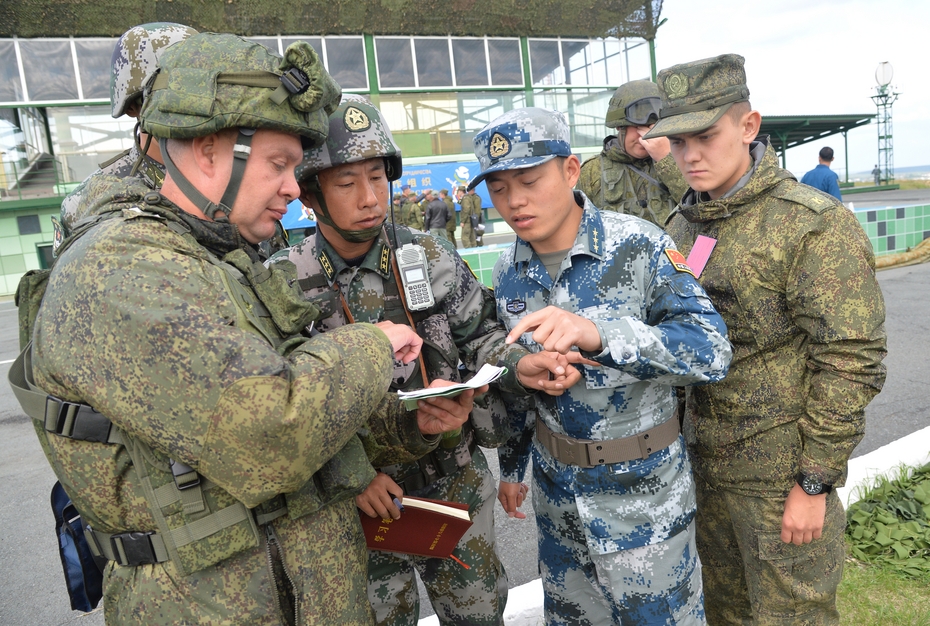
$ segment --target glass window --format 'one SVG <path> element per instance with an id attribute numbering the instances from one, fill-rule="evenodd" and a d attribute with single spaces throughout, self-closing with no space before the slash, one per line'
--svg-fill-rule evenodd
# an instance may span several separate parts
<path id="1" fill-rule="evenodd" d="M 451 62 L 449 54 L 449 39 L 419 38 L 414 38 L 417 66 L 417 71 L 420 87 L 452 87 L 452 80 Z"/>
<path id="2" fill-rule="evenodd" d="M 22 57 L 28 96 L 31 101 L 52 100 L 77 100 L 78 94 L 69 40 L 20 40 L 20 49 Z"/>
<path id="3" fill-rule="evenodd" d="M 54 260 L 53 245 L 49 244 L 45 244 L 41 245 L 37 245 L 36 248 L 40 266 L 40 269 L 46 269 L 50 268 Z"/>
<path id="4" fill-rule="evenodd" d="M 455 70 L 456 86 L 484 86 L 489 84 L 484 40 L 478 39 L 452 39 L 452 45 Z"/>
<path id="5" fill-rule="evenodd" d="M 368 90 L 367 66 L 363 38 L 346 38 L 326 38 L 326 46 L 328 71 L 344 89 L 353 89 Z"/>
<path id="6" fill-rule="evenodd" d="M 380 88 L 410 88 L 416 86 L 409 38 L 385 38 L 375 38 L 376 55 Z"/>
<path id="7" fill-rule="evenodd" d="M 522 86 L 524 82 L 519 39 L 488 39 L 488 47 L 492 86 Z"/>
<path id="8" fill-rule="evenodd" d="M 279 54 L 283 54 L 289 45 L 298 41 L 304 41 L 310 44 L 311 46 L 317 53 L 322 60 L 324 57 L 322 39 L 318 37 L 302 36 L 296 37 L 281 38 L 282 50 Z"/>
<path id="9" fill-rule="evenodd" d="M 11 40 L 0 40 L 0 102 L 19 102 L 24 101 L 21 84 L 14 46 L 15 42 Z"/>
<path id="10" fill-rule="evenodd" d="M 56 157 L 61 164 L 61 182 L 70 182 L 81 181 L 96 170 L 100 163 L 118 154 L 132 145 L 132 130 L 136 120 L 127 116 L 117 119 L 111 118 L 109 105 L 103 106 L 52 107 L 46 108 Z"/>
<path id="11" fill-rule="evenodd" d="M 579 85 L 598 84 L 590 81 L 591 64 L 588 47 L 598 42 L 578 41 L 563 41 L 561 42 L 563 63 L 568 74 L 566 84 Z"/>
<path id="12" fill-rule="evenodd" d="M 75 47 L 77 54 L 83 94 L 84 99 L 109 99 L 110 93 L 111 59 L 116 44 L 115 40 L 75 40 Z"/>
<path id="13" fill-rule="evenodd" d="M 559 55 L 559 42 L 555 40 L 529 40 L 530 63 L 532 72 L 532 80 L 534 85 L 559 85 L 564 84 L 565 78 L 561 67 Z"/>
<path id="14" fill-rule="evenodd" d="M 28 235 L 41 233 L 41 227 L 38 215 L 28 215 L 24 216 L 17 216 L 17 223 L 20 235 Z"/>
<path id="15" fill-rule="evenodd" d="M 247 37 L 246 39 L 262 45 L 271 51 L 276 54 L 281 54 L 277 37 Z"/>

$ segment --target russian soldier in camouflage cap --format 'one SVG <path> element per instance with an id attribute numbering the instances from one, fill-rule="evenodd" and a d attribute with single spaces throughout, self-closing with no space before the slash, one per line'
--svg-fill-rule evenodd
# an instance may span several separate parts
<path id="1" fill-rule="evenodd" d="M 464 248 L 472 248 L 478 246 L 476 230 L 483 218 L 481 207 L 481 198 L 475 193 L 474 189 L 466 189 L 466 187 L 461 187 L 463 194 L 460 200 L 461 208 L 462 240 Z"/>
<path id="2" fill-rule="evenodd" d="M 271 258 L 271 268 L 279 261 L 295 263 L 304 295 L 324 311 L 316 326 L 325 335 L 355 323 L 387 320 L 414 326 L 425 342 L 420 362 L 396 363 L 391 391 L 410 390 L 460 381 L 462 363 L 469 377 L 484 363 L 508 365 L 508 374 L 484 397 L 475 401 L 471 392 L 421 402 L 418 410 L 408 412 L 393 393 L 378 409 L 386 418 L 409 423 L 425 411 L 446 411 L 468 418 L 459 432 L 444 439 L 441 447 L 413 462 L 370 453 L 377 475 L 355 502 L 365 515 L 396 519 L 404 515 L 394 502 L 408 495 L 467 503 L 473 524 L 454 552 L 470 570 L 451 560 L 369 551 L 368 594 L 379 625 L 416 625 L 420 611 L 415 571 L 420 573 L 441 624 L 500 625 L 509 583 L 496 552 L 493 517 L 494 483 L 484 456 L 477 446 L 496 447 L 509 433 L 501 393 L 527 396 L 526 386 L 554 390 L 566 383 L 564 371 L 550 355 L 528 355 L 525 348 L 504 344 L 505 332 L 495 316 L 492 294 L 473 275 L 448 241 L 386 221 L 390 182 L 401 176 L 401 155 L 380 112 L 361 96 L 346 96 L 330 119 L 330 133 L 325 145 L 306 151 L 297 175 L 302 179 L 302 201 L 312 206 L 320 219 L 318 234 Z M 433 303 L 424 307 L 408 301 L 398 267 L 397 252 L 416 247 L 423 251 Z M 547 367 L 558 371 L 558 381 L 538 380 Z"/>
<path id="3" fill-rule="evenodd" d="M 149 78 L 155 73 L 160 55 L 170 46 L 197 33 L 195 29 L 179 24 L 163 22 L 135 26 L 124 33 L 118 40 L 113 53 L 111 63 L 110 92 L 112 116 L 116 119 L 126 115 L 136 119 L 141 109 L 144 87 Z M 164 179 L 164 166 L 157 143 L 153 144 L 149 135 L 139 132 L 138 125 L 133 131 L 133 144 L 131 148 L 100 164 L 100 168 L 73 190 L 62 202 L 59 227 L 63 238 L 70 234 L 76 222 L 85 216 L 87 207 L 82 202 L 86 186 L 91 177 L 104 175 L 122 178 L 130 176 L 137 177 L 153 190 L 159 189 Z"/>
<path id="4" fill-rule="evenodd" d="M 658 119 L 660 106 L 659 90 L 656 84 L 647 80 L 627 82 L 618 88 L 609 103 L 605 125 L 617 129 L 617 134 L 605 137 L 602 152 L 583 163 L 577 187 L 600 209 L 632 214 L 664 227 L 666 219 L 687 187 L 670 153 L 668 141 L 663 137 L 647 140 L 642 138 Z"/>
<path id="5" fill-rule="evenodd" d="M 493 121 L 475 136 L 475 152 L 482 170 L 468 185 L 470 189 L 484 180 L 495 208 L 518 235 L 515 244 L 501 255 L 493 271 L 498 314 L 514 340 L 533 350 L 552 350 L 585 357 L 578 365 L 585 380 L 556 400 L 538 395 L 534 410 L 523 415 L 521 432 L 499 449 L 501 476 L 499 499 L 507 512 L 515 514 L 525 495 L 522 482 L 532 448 L 535 509 L 547 624 L 704 624 L 700 565 L 694 545 L 695 496 L 690 463 L 679 427 L 675 387 L 718 381 L 726 374 L 731 356 L 725 325 L 670 238 L 656 225 L 631 215 L 600 211 L 580 192 L 574 191 L 581 165 L 569 146 L 569 128 L 562 113 L 538 108 L 514 109 Z"/>
<path id="6" fill-rule="evenodd" d="M 328 134 L 328 114 L 338 103 L 340 90 L 307 42 L 293 43 L 282 58 L 260 45 L 232 35 L 200 33 L 164 51 L 141 113 L 143 130 L 159 140 L 168 171 L 160 193 L 135 178 L 95 177 L 85 190 L 93 225 L 81 225 L 57 257 L 35 324 L 32 368 L 46 404 L 70 419 L 45 421 L 45 409 L 35 415 L 37 433 L 53 468 L 87 524 L 90 548 L 109 562 L 104 573 L 104 613 L 107 624 L 371 624 L 366 592 L 366 549 L 353 498 L 374 478 L 358 430 L 364 428 L 383 450 L 401 459 L 415 459 L 437 444 L 438 437 L 424 438 L 417 424 L 368 419 L 386 394 L 395 362 L 416 359 L 421 341 L 408 327 L 362 323 L 310 338 L 304 329 L 320 316 L 319 308 L 301 298 L 292 263 L 265 268 L 256 248 L 300 191 L 294 173 L 306 147 L 318 146 Z M 459 428 L 461 419 L 434 428 Z"/>
<path id="7" fill-rule="evenodd" d="M 731 54 L 666 68 L 657 75 L 662 97 L 661 119 L 647 136 L 669 136 L 674 158 L 690 186 L 667 230 L 687 257 L 727 323 L 737 358 L 724 381 L 690 390 L 684 426 L 695 466 L 698 500 L 698 548 L 703 563 L 708 621 L 715 624 L 839 624 L 835 595 L 843 569 L 845 517 L 835 488 L 844 485 L 848 458 L 864 433 L 864 409 L 883 386 L 885 345 L 883 297 L 875 276 L 872 247 L 855 216 L 833 197 L 799 183 L 781 167 L 767 136 L 757 137 L 762 116 L 750 107 L 743 57 Z"/>
<path id="8" fill-rule="evenodd" d="M 457 241 L 456 243 L 455 233 L 457 222 L 455 204 L 447 189 L 441 189 L 439 193 L 439 199 L 445 203 L 448 210 L 449 218 L 446 223 L 446 230 L 448 239 L 449 239 L 457 249 Z"/>

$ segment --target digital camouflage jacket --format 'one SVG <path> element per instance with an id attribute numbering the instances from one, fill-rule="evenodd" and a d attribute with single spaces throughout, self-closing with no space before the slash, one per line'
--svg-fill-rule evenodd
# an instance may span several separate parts
<path id="1" fill-rule="evenodd" d="M 691 390 L 685 424 L 686 436 L 694 451 L 696 471 L 709 481 L 751 494 L 788 494 L 799 471 L 819 476 L 827 483 L 841 486 L 845 480 L 847 460 L 864 433 L 864 408 L 882 387 L 886 371 L 881 362 L 885 354 L 884 303 L 875 274 L 872 247 L 854 214 L 830 196 L 798 183 L 790 173 L 778 167 L 776 154 L 765 138 L 752 145 L 754 167 L 744 184 L 727 197 L 712 201 L 689 189 L 667 230 L 686 257 L 699 234 L 717 241 L 700 281 L 727 324 L 734 352 L 730 373 L 723 381 Z"/>
<path id="2" fill-rule="evenodd" d="M 663 228 L 670 212 L 687 189 L 687 185 L 673 158 L 669 155 L 655 163 L 650 159 L 633 159 L 622 150 L 617 136 L 606 137 L 601 154 L 590 158 L 582 165 L 581 174 L 575 189 L 583 191 L 597 208 L 638 216 Z"/>
<path id="3" fill-rule="evenodd" d="M 485 363 L 506 365 L 509 371 L 483 400 L 476 400 L 476 408 L 462 429 L 461 441 L 452 448 L 441 447 L 415 463 L 409 463 L 366 445 L 372 463 L 397 480 L 421 472 L 433 479 L 448 475 L 469 462 L 475 443 L 485 447 L 496 447 L 510 435 L 506 410 L 496 392 L 526 396 L 528 392 L 516 381 L 516 362 L 527 353 L 521 346 L 504 344 L 506 333 L 497 319 L 492 292 L 479 282 L 447 241 L 398 225 L 398 246 L 413 242 L 424 247 L 435 305 L 425 310 L 411 313 L 418 334 L 424 338 L 424 364 L 430 381 L 437 379 L 459 382 L 463 376 L 458 363 L 464 364 L 466 376 L 470 376 Z M 390 224 L 386 226 L 358 267 L 348 266 L 320 233 L 271 258 L 270 264 L 287 259 L 295 264 L 300 285 L 306 297 L 320 306 L 322 313 L 316 327 L 327 333 L 349 323 L 342 304 L 343 298 L 355 321 L 373 323 L 386 320 L 409 325 L 400 297 L 400 290 L 394 272 L 396 262 Z M 395 363 L 392 390 L 412 390 L 424 387 L 418 361 L 406 365 Z M 415 423 L 415 411 L 407 411 L 392 392 L 381 402 L 376 413 L 384 419 Z"/>
<path id="4" fill-rule="evenodd" d="M 138 180 L 100 176 L 89 181 L 84 197 L 90 213 L 109 217 L 66 246 L 51 274 L 34 333 L 33 368 L 38 386 L 56 397 L 93 406 L 121 431 L 125 445 L 82 441 L 52 434 L 37 425 L 38 436 L 53 468 L 85 520 L 98 532 L 151 531 L 178 538 L 177 551 L 168 562 L 132 567 L 109 564 L 105 573 L 104 607 L 107 624 L 247 623 L 252 624 L 368 624 L 372 620 L 366 594 L 366 550 L 353 499 L 374 477 L 357 434 L 388 389 L 393 360 L 389 342 L 379 329 L 362 324 L 312 338 L 296 335 L 318 311 L 305 303 L 293 284 L 293 266 L 267 270 L 233 225 L 200 220 L 182 211 Z M 202 493 L 209 510 L 235 509 L 240 503 L 253 512 L 246 520 L 197 540 L 196 522 L 204 515 L 170 500 L 155 516 L 147 489 L 160 493 L 173 481 L 169 458 L 190 466 L 203 478 Z M 433 446 L 412 429 L 385 423 L 380 430 L 392 434 L 380 443 L 399 457 L 415 458 Z M 296 604 L 283 610 L 281 585 L 287 581 Z M 179 532 L 195 534 L 195 541 L 182 546 Z"/>

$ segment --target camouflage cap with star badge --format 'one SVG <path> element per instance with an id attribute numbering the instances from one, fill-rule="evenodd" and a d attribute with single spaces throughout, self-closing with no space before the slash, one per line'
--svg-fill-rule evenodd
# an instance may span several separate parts
<path id="1" fill-rule="evenodd" d="M 468 190 L 472 189 L 493 172 L 534 167 L 559 156 L 571 156 L 569 126 L 563 114 L 557 111 L 533 107 L 514 109 L 495 119 L 474 137 L 475 152 L 482 171 L 468 183 Z"/>
<path id="2" fill-rule="evenodd" d="M 720 56 L 678 65 L 660 71 L 657 78 L 662 104 L 659 121 L 644 137 L 645 139 L 701 131 L 715 124 L 732 105 L 738 102 L 748 101 L 749 97 L 743 57 L 735 54 L 726 54 Z"/>

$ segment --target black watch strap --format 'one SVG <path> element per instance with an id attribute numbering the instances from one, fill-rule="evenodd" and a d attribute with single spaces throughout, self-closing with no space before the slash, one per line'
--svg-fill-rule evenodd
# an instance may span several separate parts
<path id="1" fill-rule="evenodd" d="M 817 495 L 830 493 L 834 489 L 832 485 L 824 483 L 818 478 L 802 473 L 798 473 L 796 476 L 796 481 L 808 495 Z"/>

